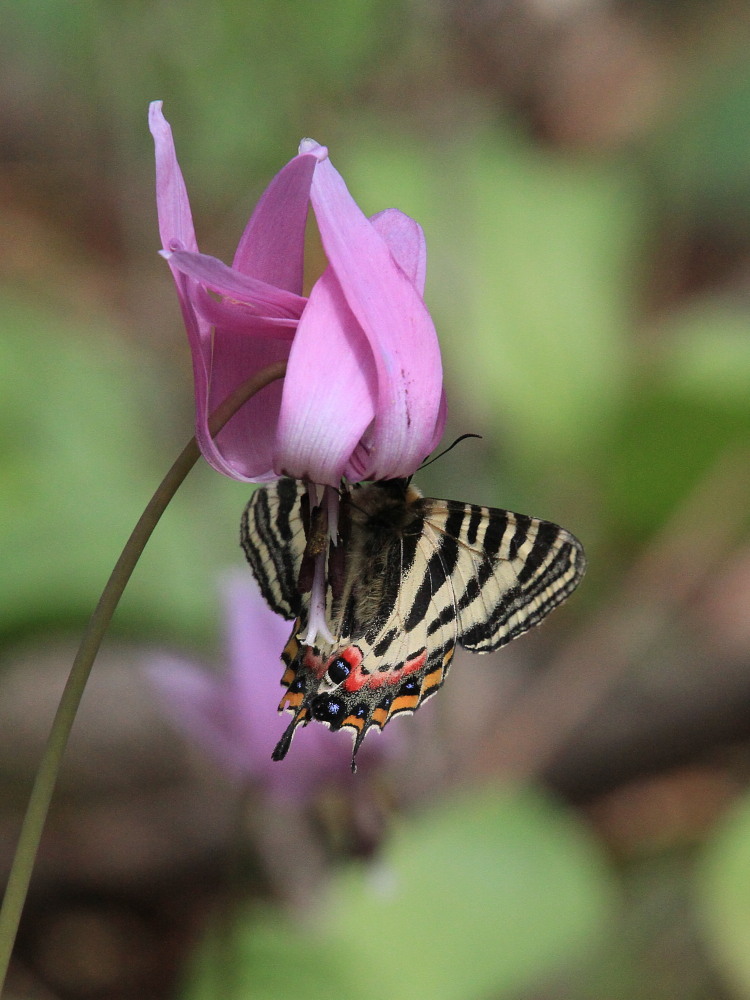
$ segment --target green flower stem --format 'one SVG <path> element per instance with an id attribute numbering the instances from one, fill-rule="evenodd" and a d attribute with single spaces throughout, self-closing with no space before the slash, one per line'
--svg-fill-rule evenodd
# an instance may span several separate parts
<path id="1" fill-rule="evenodd" d="M 67 741 L 89 676 L 103 638 L 125 588 L 146 544 L 168 504 L 201 455 L 194 437 L 182 451 L 155 492 L 132 532 L 107 582 L 83 636 L 60 701 L 37 773 L 23 822 L 0 914 L 0 994 L 1 996 L 37 852 Z M 268 384 L 284 376 L 287 363 L 280 362 L 270 366 L 242 385 L 223 402 L 209 419 L 210 434 L 216 435 L 236 411 L 251 397 Z"/>

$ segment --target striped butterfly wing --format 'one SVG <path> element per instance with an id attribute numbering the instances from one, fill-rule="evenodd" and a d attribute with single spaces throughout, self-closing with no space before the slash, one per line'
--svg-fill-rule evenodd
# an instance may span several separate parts
<path id="1" fill-rule="evenodd" d="M 585 572 L 586 562 L 582 545 L 571 533 L 551 522 L 504 510 L 451 501 L 426 500 L 423 537 L 431 552 L 431 565 L 415 598 L 415 605 L 422 606 L 428 590 L 434 590 L 434 580 L 443 577 L 446 582 L 439 615 L 446 620 L 454 619 L 459 643 L 472 652 L 485 653 L 497 649 L 537 624 L 574 591 Z"/>
<path id="2" fill-rule="evenodd" d="M 304 609 L 298 587 L 299 574 L 306 545 L 306 537 L 301 514 L 301 503 L 305 488 L 303 483 L 285 477 L 272 485 L 256 488 L 242 516 L 240 536 L 241 544 L 264 598 L 272 610 L 288 620 L 298 618 Z"/>
<path id="3" fill-rule="evenodd" d="M 381 536 L 377 555 L 370 564 L 362 565 L 354 552 L 347 600 L 338 606 L 333 602 L 335 617 L 331 623 L 335 641 L 331 646 L 313 648 L 300 644 L 296 627 L 281 656 L 286 667 L 281 682 L 287 689 L 280 707 L 296 714 L 272 755 L 281 760 L 288 750 L 297 725 L 315 719 L 335 731 L 346 727 L 354 736 L 352 767 L 361 744 L 370 728 L 382 729 L 396 715 L 413 713 L 424 701 L 438 691 L 445 680 L 456 643 L 455 622 L 440 622 L 438 593 L 427 601 L 429 613 L 419 620 L 413 614 L 411 583 L 427 569 L 420 536 L 415 539 L 413 558 L 408 557 L 409 542 L 394 535 L 389 539 Z"/>
<path id="4" fill-rule="evenodd" d="M 285 668 L 281 683 L 288 689 L 280 705 L 296 715 L 273 754 L 279 760 L 287 753 L 296 725 L 315 719 L 334 729 L 350 728 L 355 734 L 354 755 L 370 727 L 381 728 L 397 714 L 413 712 L 443 685 L 457 643 L 474 652 L 491 652 L 537 624 L 572 592 L 584 574 L 585 562 L 582 546 L 570 533 L 552 523 L 503 510 L 425 498 L 405 482 L 400 491 L 391 484 L 371 483 L 350 494 L 357 511 L 347 545 L 343 597 L 327 600 L 335 643 L 318 649 L 302 645 L 298 637 L 307 618 L 308 598 L 298 592 L 298 578 L 307 541 L 300 506 L 305 487 L 289 479 L 255 491 L 242 519 L 242 545 L 265 598 L 273 610 L 296 622 L 282 656 Z"/>
<path id="5" fill-rule="evenodd" d="M 399 712 L 413 712 L 444 684 L 457 643 L 476 653 L 492 652 L 537 624 L 575 589 L 585 572 L 585 556 L 579 540 L 557 524 L 508 511 L 457 502 L 420 498 L 412 502 L 416 517 L 413 534 L 407 529 L 404 538 L 394 540 L 377 568 L 377 575 L 392 579 L 395 575 L 399 584 L 383 589 L 380 604 L 370 608 L 371 616 L 357 622 L 348 641 L 356 643 L 371 676 L 383 682 L 372 722 L 380 728 Z M 356 606 L 365 608 L 369 585 L 363 573 L 362 593 L 358 593 L 359 578 L 355 583 Z M 358 727 L 357 747 L 369 722 L 365 719 L 365 730 Z"/>
<path id="6" fill-rule="evenodd" d="M 431 559 L 434 551 L 425 534 L 421 516 L 417 515 L 412 525 L 401 534 L 395 531 L 389 544 L 385 544 L 373 562 L 375 573 L 383 582 L 377 605 L 368 604 L 369 585 L 364 574 L 354 582 L 352 606 L 370 611 L 363 616 L 354 614 L 348 623 L 346 641 L 362 652 L 362 664 L 367 673 L 360 671 L 352 686 L 359 715 L 350 712 L 345 723 L 356 732 L 354 751 L 355 755 L 371 725 L 381 729 L 395 716 L 414 712 L 440 689 L 447 676 L 457 640 L 456 619 L 442 614 L 446 592 L 451 585 L 441 566 L 437 567 Z"/>

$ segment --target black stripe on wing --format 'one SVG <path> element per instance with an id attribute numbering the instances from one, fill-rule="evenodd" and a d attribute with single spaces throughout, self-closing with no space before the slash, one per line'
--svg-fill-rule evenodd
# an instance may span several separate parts
<path id="1" fill-rule="evenodd" d="M 457 617 L 458 640 L 463 647 L 476 652 L 489 652 L 507 643 L 540 622 L 547 614 L 566 599 L 579 583 L 585 570 L 585 558 L 581 544 L 569 532 L 555 524 L 508 511 L 449 501 L 426 500 L 425 532 L 431 534 L 436 554 L 441 556 L 453 593 L 453 607 L 447 602 L 439 616 L 444 623 L 453 615 Z M 427 573 L 423 582 L 424 587 L 434 586 Z"/>
<path id="2" fill-rule="evenodd" d="M 356 629 L 351 633 L 353 637 L 361 635 L 368 644 L 375 643 L 385 627 L 392 619 L 402 597 L 402 587 L 411 570 L 416 558 L 421 531 L 411 530 L 401 538 L 395 538 L 381 550 L 380 557 L 372 562 L 372 566 L 377 576 L 378 602 L 369 608 L 369 618 L 364 628 Z M 373 580 L 367 576 L 367 570 L 363 570 L 362 580 L 357 582 L 356 587 L 358 604 L 363 607 L 368 607 L 368 591 L 373 589 Z M 401 614 L 398 618 L 397 626 L 399 630 L 410 631 Z"/>
<path id="3" fill-rule="evenodd" d="M 284 478 L 273 484 L 257 488 L 246 507 L 242 517 L 240 537 L 242 547 L 263 595 L 272 610 L 291 621 L 302 613 L 302 603 L 298 588 L 299 572 L 306 541 L 300 510 L 300 502 L 305 489 L 304 485 L 296 480 Z"/>

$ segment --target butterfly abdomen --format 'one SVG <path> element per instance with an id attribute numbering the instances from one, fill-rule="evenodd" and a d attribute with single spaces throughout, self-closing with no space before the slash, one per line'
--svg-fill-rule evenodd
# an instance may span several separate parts
<path id="1" fill-rule="evenodd" d="M 418 491 L 401 480 L 370 484 L 353 491 L 348 506 L 351 520 L 345 576 L 346 582 L 340 608 L 341 632 L 355 639 L 363 638 L 370 644 L 374 642 L 393 613 L 402 585 L 412 566 L 423 527 L 422 498 Z"/>

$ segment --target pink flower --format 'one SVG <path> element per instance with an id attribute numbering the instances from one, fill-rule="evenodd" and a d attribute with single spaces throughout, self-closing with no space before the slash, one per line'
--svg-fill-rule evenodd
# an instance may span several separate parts
<path id="1" fill-rule="evenodd" d="M 279 681 L 279 652 L 288 637 L 289 624 L 268 608 L 250 574 L 230 575 L 224 586 L 227 641 L 227 667 L 220 674 L 177 657 L 163 655 L 154 660 L 147 671 L 173 724 L 190 739 L 200 743 L 234 779 L 258 781 L 279 798 L 294 799 L 308 797 L 324 784 L 350 782 L 351 740 L 343 735 L 335 736 L 319 726 L 308 726 L 298 733 L 294 753 L 283 768 L 272 762 L 271 753 L 287 724 L 276 714 L 282 691 Z"/>
<path id="2" fill-rule="evenodd" d="M 440 439 L 445 420 L 440 354 L 435 330 L 423 301 L 426 256 L 423 232 L 416 222 L 393 208 L 366 219 L 329 160 L 326 148 L 306 138 L 297 155 L 277 174 L 258 203 L 241 238 L 231 267 L 198 251 L 186 189 L 175 153 L 171 130 L 161 111 L 161 101 L 150 107 L 150 125 L 156 148 L 157 201 L 162 248 L 173 272 L 190 343 L 195 379 L 197 440 L 206 459 L 215 469 L 239 481 L 266 481 L 282 474 L 337 488 L 341 480 L 386 479 L 411 475 Z M 288 358 L 286 378 L 265 388 L 239 410 L 215 439 L 208 432 L 208 416 L 231 391 L 270 363 Z M 312 205 L 329 265 L 307 299 L 302 294 L 304 233 L 308 204 Z"/>

